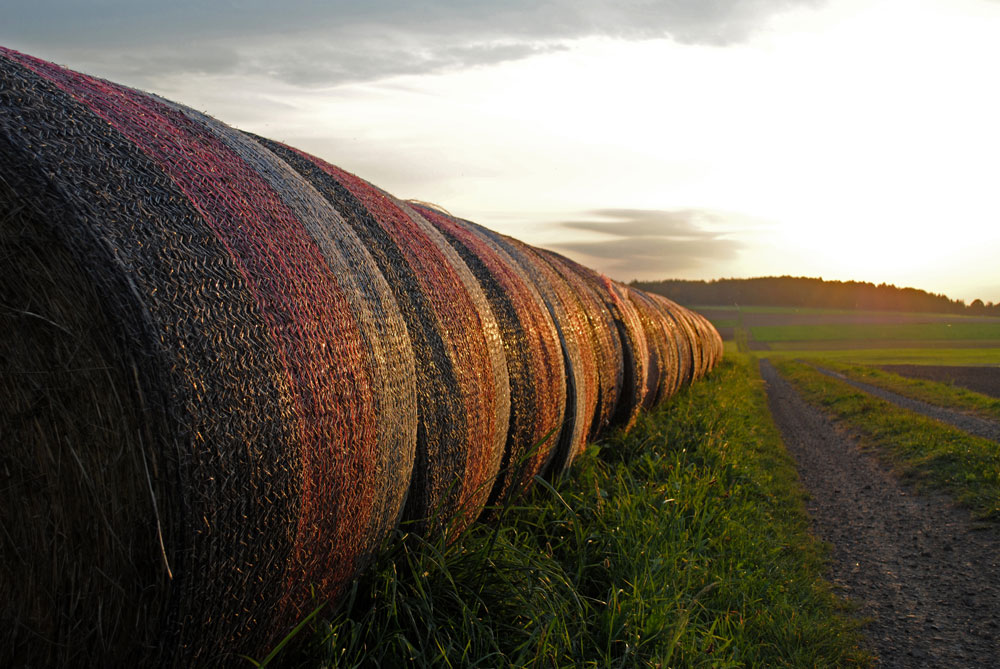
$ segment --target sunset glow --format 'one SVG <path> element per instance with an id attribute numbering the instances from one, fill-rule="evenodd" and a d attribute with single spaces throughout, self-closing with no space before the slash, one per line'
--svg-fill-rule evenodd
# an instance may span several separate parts
<path id="1" fill-rule="evenodd" d="M 589 25 L 567 30 L 526 29 L 506 12 L 491 29 L 488 14 L 453 20 L 436 15 L 424 30 L 397 21 L 384 3 L 355 17 L 357 31 L 343 33 L 344 52 L 320 49 L 323 21 L 252 26 L 253 41 L 222 31 L 187 41 L 182 59 L 175 45 L 171 66 L 154 65 L 154 55 L 171 47 L 152 38 L 149 45 L 62 36 L 25 21 L 0 28 L 0 42 L 96 74 L 119 80 L 189 104 L 234 125 L 302 147 L 403 197 L 435 202 L 453 213 L 575 257 L 621 280 L 776 275 L 787 274 L 894 283 L 966 299 L 1000 300 L 1000 207 L 994 183 L 1000 151 L 1000 90 L 992 83 L 1000 56 L 1000 4 L 986 0 L 835 0 L 830 2 L 766 3 L 754 15 L 685 16 L 684 30 L 671 30 L 671 15 L 644 27 L 642 15 L 617 14 L 606 31 Z M 152 22 L 132 18 L 134 30 L 151 31 Z M 335 64 L 349 48 L 357 62 Z M 580 13 L 599 12 L 601 6 L 582 3 Z M 328 56 L 306 67 L 314 53 Z M 147 60 L 126 57 L 146 50 Z"/>

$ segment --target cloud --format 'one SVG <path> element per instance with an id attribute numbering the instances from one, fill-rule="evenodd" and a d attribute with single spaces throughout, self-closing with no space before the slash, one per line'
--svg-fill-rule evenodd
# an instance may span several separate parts
<path id="1" fill-rule="evenodd" d="M 724 228 L 727 222 L 734 222 L 729 215 L 697 209 L 660 210 L 625 209 L 601 209 L 588 214 L 601 220 L 564 221 L 558 225 L 567 231 L 567 237 L 574 231 L 603 234 L 606 239 L 587 239 L 549 244 L 552 248 L 569 254 L 586 256 L 589 263 L 618 279 L 647 278 L 663 278 L 736 258 L 742 244 L 727 237 L 728 232 Z"/>
<path id="2" fill-rule="evenodd" d="M 745 40 L 773 14 L 791 7 L 818 5 L 822 0 L 619 0 L 496 0 L 492 2 L 383 0 L 288 1 L 256 0 L 144 2 L 135 0 L 105 0 L 83 4 L 74 0 L 16 0 L 6 3 L 0 43 L 111 77 L 125 73 L 151 81 L 157 77 L 190 74 L 266 74 L 306 86 L 327 86 L 345 82 L 503 62 L 559 48 L 568 40 L 597 36 L 627 39 L 671 38 L 684 43 L 723 45 Z"/>

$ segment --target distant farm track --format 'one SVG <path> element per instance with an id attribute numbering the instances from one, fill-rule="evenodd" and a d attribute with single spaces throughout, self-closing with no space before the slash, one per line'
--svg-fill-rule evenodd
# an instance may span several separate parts
<path id="1" fill-rule="evenodd" d="M 707 319 L 660 296 L 644 294 L 552 252 L 540 250 L 422 203 L 402 201 L 322 159 L 231 127 L 183 105 L 0 48 L 0 395 L 0 423 L 5 447 L 0 459 L 0 666 L 229 666 L 244 656 L 259 657 L 320 602 L 336 602 L 399 523 L 428 536 L 455 537 L 491 506 L 517 497 L 538 476 L 555 476 L 567 469 L 593 438 L 634 424 L 638 415 L 709 372 L 722 356 L 722 340 Z"/>
<path id="2" fill-rule="evenodd" d="M 805 402 L 793 386 L 766 360 L 761 362 L 761 373 L 766 385 L 770 408 L 786 446 L 796 461 L 800 477 L 810 497 L 807 505 L 817 537 L 832 544 L 832 580 L 843 594 L 858 605 L 860 616 L 873 618 L 866 628 L 871 647 L 880 656 L 880 667 L 992 666 L 1000 650 L 1000 538 L 995 527 L 984 527 L 970 520 L 968 510 L 958 509 L 943 495 L 915 493 L 870 455 L 860 450 L 851 436 L 836 428 L 820 410 Z"/>

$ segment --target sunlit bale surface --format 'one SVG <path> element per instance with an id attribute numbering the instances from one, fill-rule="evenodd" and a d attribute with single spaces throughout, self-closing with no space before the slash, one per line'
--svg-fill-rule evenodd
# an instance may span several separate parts
<path id="1" fill-rule="evenodd" d="M 543 250 L 542 255 L 567 282 L 573 290 L 587 318 L 588 330 L 595 352 L 599 387 L 598 405 L 588 433 L 591 439 L 612 425 L 615 410 L 622 392 L 624 371 L 624 363 L 622 343 L 612 314 L 603 300 L 586 279 L 585 268 L 558 254 Z"/>
<path id="2" fill-rule="evenodd" d="M 511 401 L 510 422 L 504 454 L 491 496 L 490 504 L 501 503 L 527 486 L 547 465 L 553 452 L 565 411 L 566 383 L 564 364 L 557 330 L 541 296 L 517 263 L 489 238 L 478 234 L 472 225 L 429 207 L 414 205 L 417 210 L 441 232 L 459 254 L 480 283 L 499 326 L 507 362 Z"/>
<path id="3" fill-rule="evenodd" d="M 643 407 L 648 409 L 654 406 L 669 393 L 669 388 L 676 371 L 676 350 L 671 351 L 672 343 L 663 318 L 654 302 L 642 292 L 629 288 L 628 295 L 640 318 L 646 339 L 649 353 L 647 368 L 646 392 L 643 401 Z"/>
<path id="4" fill-rule="evenodd" d="M 674 394 L 681 387 L 681 350 L 677 342 L 681 336 L 681 330 L 672 317 L 666 304 L 654 299 L 653 295 L 645 293 L 630 287 L 630 297 L 635 301 L 642 301 L 647 310 L 651 309 L 655 312 L 655 316 L 650 316 L 650 325 L 654 330 L 658 329 L 662 331 L 661 335 L 653 334 L 652 339 L 661 336 L 659 356 L 659 389 L 657 397 L 653 399 L 654 404 L 663 400 Z"/>
<path id="5" fill-rule="evenodd" d="M 688 323 L 681 317 L 678 305 L 663 296 L 653 293 L 646 294 L 662 306 L 668 326 L 676 332 L 674 342 L 678 352 L 678 388 L 693 381 L 695 372 L 694 359 L 692 352 L 693 342 L 693 333 Z"/>
<path id="6" fill-rule="evenodd" d="M 522 242 L 478 227 L 480 231 L 498 243 L 520 266 L 533 282 L 544 300 L 558 332 L 563 351 L 567 393 L 563 424 L 559 434 L 549 472 L 557 474 L 565 471 L 586 446 L 589 428 L 597 406 L 598 386 L 595 351 L 587 330 L 586 316 L 569 285 L 538 252 Z"/>
<path id="7" fill-rule="evenodd" d="M 416 203 L 405 203 L 317 157 L 237 130 L 181 105 L 0 48 L 0 369 L 0 418 L 5 439 L 0 485 L 0 665 L 179 666 L 231 665 L 242 655 L 260 657 L 319 601 L 336 601 L 403 517 L 412 531 L 455 536 L 486 508 L 526 488 L 537 475 L 557 476 L 614 422 L 628 427 L 642 406 L 651 406 L 709 370 L 721 358 L 721 340 L 708 321 L 667 300 L 628 288 L 576 263 Z"/>

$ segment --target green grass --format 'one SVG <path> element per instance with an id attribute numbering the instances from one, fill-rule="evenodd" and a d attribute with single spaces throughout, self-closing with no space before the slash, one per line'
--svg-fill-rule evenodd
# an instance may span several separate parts
<path id="1" fill-rule="evenodd" d="M 829 349 L 806 349 L 789 347 L 788 349 L 765 351 L 755 351 L 756 356 L 768 358 L 775 362 L 779 360 L 800 357 L 807 357 L 840 362 L 848 362 L 872 365 L 897 364 L 956 365 L 1000 365 L 1000 348 L 873 348 L 869 349 L 849 348 L 833 350 Z"/>
<path id="2" fill-rule="evenodd" d="M 849 666 L 870 664 L 869 657 L 857 649 L 857 624 L 846 617 L 823 579 L 824 551 L 811 537 L 794 469 L 771 419 L 753 359 L 735 353 L 709 376 L 641 420 L 627 436 L 617 434 L 588 450 L 567 477 L 551 485 L 540 481 L 518 506 L 506 508 L 498 522 L 475 525 L 450 546 L 400 534 L 391 541 L 368 576 L 355 584 L 346 604 L 332 617 L 320 615 L 304 627 L 309 643 L 292 644 L 277 657 L 284 665 L 365 666 L 456 666 L 635 667 Z"/>
<path id="3" fill-rule="evenodd" d="M 968 322 L 931 322 L 927 323 L 851 323 L 804 325 L 757 325 L 750 327 L 754 340 L 766 342 L 847 341 L 891 341 L 895 340 L 910 341 L 957 341 L 968 340 L 980 342 L 994 341 L 1000 347 L 1000 323 Z"/>
<path id="4" fill-rule="evenodd" d="M 959 429 L 903 409 L 859 390 L 840 380 L 832 378 L 801 362 L 783 360 L 775 363 L 779 370 L 794 383 L 806 400 L 828 411 L 859 436 L 863 445 L 874 448 L 879 455 L 892 464 L 906 477 L 946 492 L 984 518 L 1000 518 L 1000 447 L 994 442 L 969 435 Z"/>
<path id="5" fill-rule="evenodd" d="M 885 371 L 869 366 L 843 363 L 821 359 L 805 361 L 837 371 L 852 379 L 880 387 L 904 396 L 923 401 L 934 405 L 958 410 L 974 414 L 989 420 L 1000 421 L 1000 399 L 950 384 L 921 379 L 915 379 Z"/>

